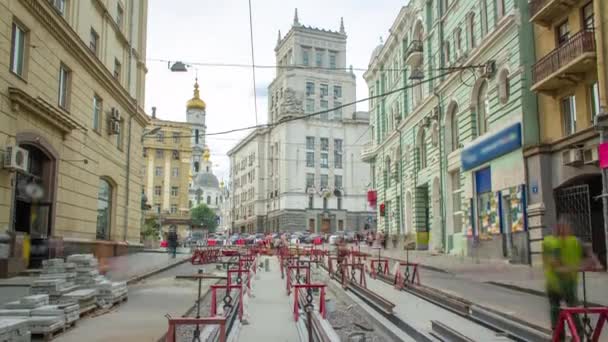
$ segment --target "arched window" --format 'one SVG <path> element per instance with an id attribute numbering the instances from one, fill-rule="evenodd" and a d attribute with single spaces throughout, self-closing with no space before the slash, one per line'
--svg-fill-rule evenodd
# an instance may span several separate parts
<path id="1" fill-rule="evenodd" d="M 504 105 L 504 104 L 508 103 L 509 98 L 510 94 L 510 84 L 509 71 L 506 69 L 504 69 L 499 72 L 498 81 L 498 95 L 500 103 Z"/>
<path id="2" fill-rule="evenodd" d="M 478 135 L 480 136 L 486 133 L 488 129 L 489 104 L 489 100 L 487 94 L 488 86 L 487 81 L 484 80 L 480 86 L 477 95 L 476 104 L 478 131 Z"/>
<path id="3" fill-rule="evenodd" d="M 96 238 L 99 239 L 106 240 L 110 239 L 110 232 L 112 217 L 112 211 L 113 187 L 108 180 L 101 178 L 99 184 L 98 194 L 97 217 Z"/>
<path id="4" fill-rule="evenodd" d="M 448 133 L 446 137 L 448 148 L 448 152 L 454 151 L 458 149 L 460 141 L 459 141 L 458 118 L 458 105 L 453 101 L 448 108 L 448 113 L 446 118 L 446 122 L 448 127 L 447 132 Z"/>
<path id="5" fill-rule="evenodd" d="M 418 145 L 420 170 L 425 169 L 427 165 L 426 137 L 426 133 L 424 128 L 420 129 Z"/>
<path id="6" fill-rule="evenodd" d="M 391 184 L 391 166 L 392 168 L 390 157 L 387 157 L 385 163 L 385 186 L 390 186 Z"/>
<path id="7" fill-rule="evenodd" d="M 209 205 L 211 204 L 211 196 L 207 196 L 207 202 L 206 200 L 208 206 Z"/>

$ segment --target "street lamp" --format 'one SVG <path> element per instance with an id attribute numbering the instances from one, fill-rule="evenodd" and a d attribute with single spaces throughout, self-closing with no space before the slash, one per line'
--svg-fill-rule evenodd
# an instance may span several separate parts
<path id="1" fill-rule="evenodd" d="M 141 141 L 143 142 L 144 138 L 147 136 L 153 135 L 162 129 L 160 128 L 162 127 L 155 127 L 150 130 L 146 132 L 143 133 L 141 137 Z"/>
<path id="2" fill-rule="evenodd" d="M 169 63 L 168 61 L 168 68 L 173 72 L 187 72 L 187 65 L 180 61 L 176 61 L 178 62 L 174 62 L 172 66 L 170 61 Z"/>

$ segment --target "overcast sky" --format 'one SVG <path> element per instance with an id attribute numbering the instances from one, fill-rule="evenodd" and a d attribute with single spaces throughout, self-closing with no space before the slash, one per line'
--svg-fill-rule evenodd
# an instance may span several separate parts
<path id="1" fill-rule="evenodd" d="M 167 67 L 167 63 L 156 60 L 181 60 L 187 63 L 228 63 L 251 64 L 248 0 L 181 0 L 175 1 L 149 0 L 147 59 L 146 110 L 150 114 L 152 105 L 157 107 L 157 118 L 169 120 L 186 121 L 185 102 L 192 97 L 194 79 L 197 71 L 202 98 L 207 104 L 207 133 L 218 132 L 256 124 L 254 105 L 252 68 L 193 66 L 188 73 L 171 73 Z M 344 18 L 345 28 L 347 35 L 347 64 L 357 68 L 366 68 L 372 51 L 379 43 L 380 36 L 386 39 L 388 30 L 400 9 L 408 1 L 388 0 L 252 0 L 255 63 L 259 65 L 275 65 L 274 49 L 276 45 L 278 29 L 285 35 L 293 23 L 294 8 L 298 7 L 299 19 L 303 25 L 335 30 L 339 29 L 340 17 Z M 229 161 L 225 153 L 249 132 L 242 132 L 206 138 L 211 150 L 214 171 L 218 178 L 228 180 Z M 267 87 L 274 77 L 274 69 L 256 69 L 258 123 L 265 123 L 267 119 Z M 357 98 L 367 97 L 367 88 L 361 72 L 357 72 Z M 367 110 L 367 102 L 358 106 L 357 110 Z"/>

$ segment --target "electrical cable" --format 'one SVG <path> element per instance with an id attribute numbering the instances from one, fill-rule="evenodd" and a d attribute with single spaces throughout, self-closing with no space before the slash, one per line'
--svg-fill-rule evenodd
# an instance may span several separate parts
<path id="1" fill-rule="evenodd" d="M 251 0 L 248 0 L 249 10 L 249 20 L 250 34 L 251 54 L 252 62 L 251 69 L 252 67 L 253 84 L 254 106 L 255 118 L 255 122 L 257 126 L 258 123 L 258 116 L 257 99 L 256 78 L 256 74 L 255 69 L 256 69 L 254 53 L 254 47 L 253 30 L 252 15 L 252 11 Z"/>
<path id="2" fill-rule="evenodd" d="M 406 90 L 432 81 L 443 77 L 452 73 L 461 70 L 459 69 L 455 70 L 451 70 L 447 72 L 415 83 L 380 94 L 357 100 L 331 108 L 291 118 L 283 119 L 277 122 L 269 124 L 262 124 L 222 131 L 209 133 L 206 133 L 205 136 L 213 136 L 222 135 L 255 129 L 271 128 L 282 124 L 288 122 L 305 119 L 323 114 L 332 112 L 336 110 L 351 106 L 356 104 L 374 99 L 382 98 L 398 92 Z M 196 137 L 193 135 L 177 135 L 173 137 L 186 138 Z M 150 135 L 143 138 L 151 137 Z M 202 134 L 198 135 L 202 137 Z"/>

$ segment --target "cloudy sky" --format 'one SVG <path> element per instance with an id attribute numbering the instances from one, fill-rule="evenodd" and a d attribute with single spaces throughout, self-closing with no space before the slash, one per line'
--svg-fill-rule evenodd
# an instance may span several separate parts
<path id="1" fill-rule="evenodd" d="M 185 102 L 192 97 L 194 78 L 198 72 L 201 96 L 207 105 L 207 120 L 208 134 L 257 124 L 254 105 L 252 69 L 245 67 L 224 67 L 196 65 L 212 63 L 251 64 L 248 0 L 181 0 L 177 1 L 149 0 L 147 60 L 146 109 L 149 114 L 153 105 L 157 107 L 157 116 L 164 120 L 185 121 Z M 294 8 L 298 8 L 300 22 L 304 25 L 334 30 L 339 30 L 340 17 L 343 17 L 348 38 L 347 45 L 347 64 L 357 68 L 367 67 L 372 50 L 378 45 L 380 36 L 386 38 L 388 30 L 400 9 L 408 1 L 400 0 L 251 0 L 252 4 L 255 59 L 256 65 L 275 65 L 274 50 L 279 29 L 285 35 L 293 23 Z M 214 170 L 219 179 L 228 179 L 229 161 L 225 154 L 248 132 L 241 132 L 207 138 L 215 165 Z M 267 87 L 274 77 L 274 69 L 256 69 L 257 108 L 258 112 L 257 123 L 265 123 L 267 119 Z M 168 61 L 180 60 L 193 65 L 188 73 L 171 73 L 166 65 Z M 367 89 L 361 72 L 357 72 L 357 98 L 367 97 Z M 367 110 L 367 103 L 358 105 L 358 110 Z"/>

